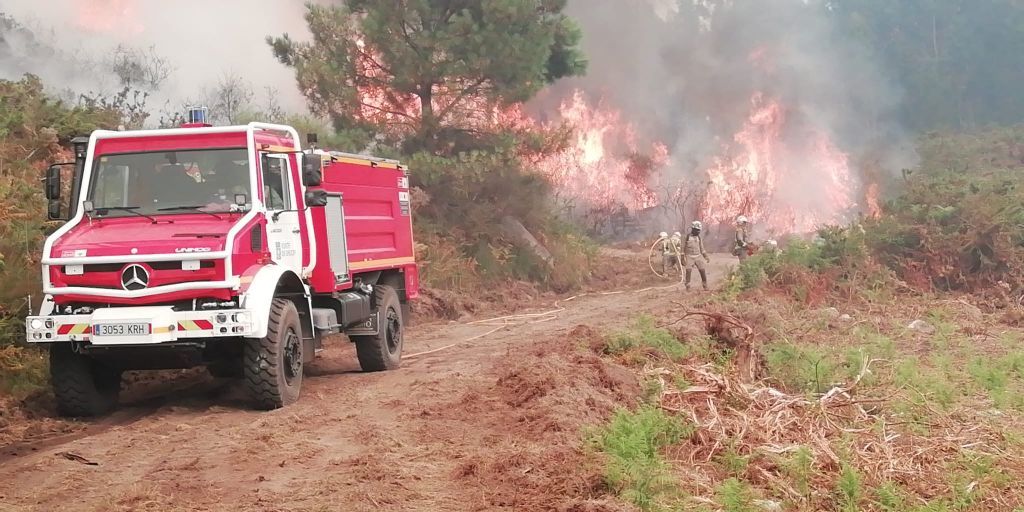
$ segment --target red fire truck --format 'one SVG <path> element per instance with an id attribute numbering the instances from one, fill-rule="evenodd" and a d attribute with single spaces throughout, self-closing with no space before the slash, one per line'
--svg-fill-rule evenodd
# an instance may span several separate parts
<path id="1" fill-rule="evenodd" d="M 123 371 L 207 366 L 214 375 L 240 379 L 256 407 L 270 409 L 292 404 L 300 394 L 304 367 L 321 349 L 326 335 L 345 333 L 354 344 L 363 371 L 391 370 L 399 366 L 410 301 L 418 297 L 418 275 L 414 258 L 408 172 L 398 161 L 317 149 L 313 135 L 304 151 L 293 127 L 259 123 L 218 128 L 205 123 L 205 109 L 193 109 L 182 128 L 138 131 L 99 131 L 74 141 L 75 162 L 51 166 L 45 177 L 50 219 L 67 222 L 46 240 L 42 260 L 43 301 L 38 315 L 26 318 L 27 341 L 49 345 L 52 383 L 60 413 L 71 416 L 100 415 L 116 406 Z M 72 169 L 70 187 L 61 184 L 67 170 Z M 61 202 L 69 187 L 71 201 Z"/>

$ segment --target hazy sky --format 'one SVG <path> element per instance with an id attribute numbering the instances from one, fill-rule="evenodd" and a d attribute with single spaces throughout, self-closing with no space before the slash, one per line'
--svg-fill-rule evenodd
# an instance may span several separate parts
<path id="1" fill-rule="evenodd" d="M 48 6 L 43 13 L 40 0 L 4 0 L 1 9 L 65 52 L 80 51 L 90 58 L 97 59 L 119 43 L 141 48 L 152 46 L 174 66 L 175 72 L 163 87 L 162 100 L 198 96 L 202 89 L 213 84 L 226 73 L 237 73 L 249 80 L 259 95 L 268 86 L 279 90 L 282 107 L 301 109 L 305 103 L 296 88 L 292 71 L 277 62 L 264 40 L 266 36 L 288 33 L 300 39 L 308 38 L 302 0 L 41 0 Z M 59 62 L 31 62 L 28 69 L 46 79 L 65 81 L 74 80 L 73 89 L 94 88 L 104 85 L 96 75 L 78 73 L 71 79 L 66 72 L 67 66 Z M 0 64 L 0 78 L 17 78 L 26 70 Z"/>

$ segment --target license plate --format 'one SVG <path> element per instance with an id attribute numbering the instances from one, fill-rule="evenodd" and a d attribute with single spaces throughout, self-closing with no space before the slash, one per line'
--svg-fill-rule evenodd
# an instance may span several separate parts
<path id="1" fill-rule="evenodd" d="M 151 324 L 147 323 L 112 323 L 108 324 L 96 324 L 93 328 L 93 335 L 98 337 L 111 336 L 143 336 L 151 334 Z"/>

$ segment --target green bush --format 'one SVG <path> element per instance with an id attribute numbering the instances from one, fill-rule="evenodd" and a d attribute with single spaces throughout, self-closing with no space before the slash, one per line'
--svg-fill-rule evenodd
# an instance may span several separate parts
<path id="1" fill-rule="evenodd" d="M 618 332 L 608 338 L 605 353 L 612 355 L 620 355 L 636 349 L 645 349 L 652 350 L 674 361 L 679 361 L 691 354 L 687 346 L 682 343 L 670 332 L 662 328 L 656 327 L 654 318 L 645 315 L 638 318 L 632 327 Z"/>
<path id="2" fill-rule="evenodd" d="M 31 294 L 39 298 L 39 259 L 46 221 L 45 202 L 39 180 L 46 166 L 55 161 L 66 161 L 71 158 L 67 147 L 73 137 L 88 134 L 96 129 L 117 126 L 121 113 L 111 109 L 72 107 L 52 98 L 44 92 L 43 85 L 37 77 L 27 76 L 19 81 L 0 80 L 0 196 L 4 199 L 0 205 L 0 280 L 3 284 L 0 294 L 0 346 L 11 344 L 22 338 L 20 321 L 26 312 L 26 297 Z"/>
<path id="3" fill-rule="evenodd" d="M 645 511 L 661 510 L 679 494 L 678 484 L 669 472 L 668 467 L 659 450 L 689 437 L 694 431 L 693 427 L 653 406 L 643 406 L 634 412 L 619 410 L 607 425 L 593 436 L 592 441 L 596 447 L 606 458 L 605 481 L 616 493 Z"/>

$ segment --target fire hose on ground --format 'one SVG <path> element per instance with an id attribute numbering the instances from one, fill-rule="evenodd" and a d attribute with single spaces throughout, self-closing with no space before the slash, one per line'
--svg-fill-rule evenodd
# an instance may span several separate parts
<path id="1" fill-rule="evenodd" d="M 408 360 L 447 350 L 491 335 L 501 330 L 508 328 L 552 321 L 558 318 L 558 314 L 567 310 L 562 304 L 590 295 L 605 296 L 629 293 L 636 294 L 651 291 L 675 288 L 684 284 L 684 275 L 681 255 L 676 257 L 676 263 L 680 270 L 680 279 L 678 283 L 664 286 L 652 286 L 631 291 L 627 290 L 622 290 L 603 292 L 588 292 L 555 301 L 553 309 L 541 312 L 516 314 L 469 322 L 462 325 L 473 326 L 491 326 L 493 329 L 477 335 L 440 347 L 411 354 L 403 355 L 403 360 Z M 653 262 L 649 256 L 649 261 L 652 271 L 661 278 L 667 275 L 659 273 L 654 269 Z M 660 238 L 651 247 L 652 254 L 658 244 L 666 239 Z"/>

